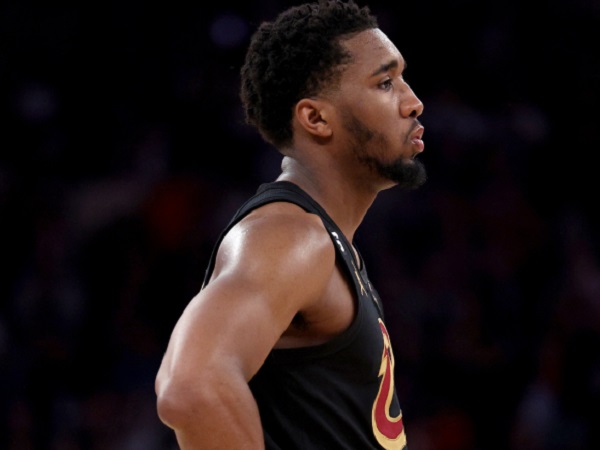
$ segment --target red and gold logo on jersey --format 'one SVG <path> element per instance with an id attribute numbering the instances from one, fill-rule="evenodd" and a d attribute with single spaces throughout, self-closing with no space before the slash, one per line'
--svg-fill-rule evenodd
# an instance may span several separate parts
<path id="1" fill-rule="evenodd" d="M 406 445 L 406 438 L 403 424 L 401 411 L 399 411 L 397 416 L 393 417 L 390 412 L 390 408 L 394 395 L 394 359 L 389 336 L 383 321 L 379 318 L 379 323 L 382 333 L 384 343 L 379 374 L 381 380 L 377 396 L 374 402 L 372 410 L 372 423 L 374 435 L 381 446 L 387 450 L 402 450 Z"/>

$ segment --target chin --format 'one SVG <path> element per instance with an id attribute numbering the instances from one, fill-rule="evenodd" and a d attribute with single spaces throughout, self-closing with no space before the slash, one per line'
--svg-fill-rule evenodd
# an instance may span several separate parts
<path id="1" fill-rule="evenodd" d="M 407 190 L 413 190 L 423 185 L 427 179 L 427 174 L 424 166 L 420 161 L 413 159 L 403 159 L 396 164 L 387 167 L 385 171 L 388 179 L 394 182 L 398 186 Z"/>

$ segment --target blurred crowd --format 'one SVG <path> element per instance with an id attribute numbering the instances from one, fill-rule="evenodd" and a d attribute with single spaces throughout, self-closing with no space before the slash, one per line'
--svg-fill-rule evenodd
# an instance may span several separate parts
<path id="1" fill-rule="evenodd" d="M 43 3 L 25 1 L 0 3 L 0 106 L 3 118 L 0 149 L 0 448 L 8 450 L 175 450 L 172 432 L 159 422 L 155 411 L 154 378 L 172 327 L 188 301 L 198 291 L 213 242 L 238 206 L 261 184 L 277 177 L 279 156 L 244 124 L 238 93 L 238 72 L 251 31 L 293 2 L 278 0 L 201 4 L 158 4 L 129 0 L 93 4 Z M 476 0 L 403 2 L 376 0 L 369 4 L 408 62 L 406 78 L 424 104 L 426 185 L 414 192 L 385 191 L 378 197 L 355 238 L 385 305 L 387 325 L 395 347 L 395 369 L 410 450 L 588 450 L 600 448 L 600 223 L 597 210 L 596 150 L 600 148 L 596 111 L 600 84 L 600 4 L 594 0 L 573 0 L 482 2 Z"/>

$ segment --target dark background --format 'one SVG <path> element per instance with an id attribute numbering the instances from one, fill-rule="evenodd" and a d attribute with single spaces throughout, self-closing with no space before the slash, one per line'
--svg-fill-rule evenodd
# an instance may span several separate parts
<path id="1" fill-rule="evenodd" d="M 280 157 L 244 124 L 238 93 L 238 73 L 251 30 L 294 2 L 284 1 L 157 3 L 129 0 L 99 2 L 22 2 L 0 3 L 0 343 L 0 448 L 10 450 L 49 449 L 174 450 L 173 434 L 156 418 L 153 381 L 171 330 L 184 306 L 199 289 L 212 244 L 234 210 L 262 183 L 276 177 Z M 386 304 L 387 324 L 395 346 L 395 368 L 410 450 L 578 450 L 600 448 L 600 257 L 597 171 L 600 2 L 591 0 L 505 1 L 456 0 L 378 1 L 369 4 L 408 62 L 407 79 L 424 104 L 425 154 L 430 180 L 420 190 L 408 194 L 394 189 L 381 193 L 356 236 L 372 279 Z"/>

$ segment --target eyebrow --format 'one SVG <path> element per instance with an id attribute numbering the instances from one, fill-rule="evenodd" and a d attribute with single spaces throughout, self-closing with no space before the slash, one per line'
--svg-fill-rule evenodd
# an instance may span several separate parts
<path id="1" fill-rule="evenodd" d="M 371 77 L 376 76 L 394 69 L 398 68 L 399 65 L 398 60 L 393 60 L 389 62 L 384 64 L 383 64 L 376 69 L 371 75 Z M 403 67 L 406 68 L 406 62 Z"/>

